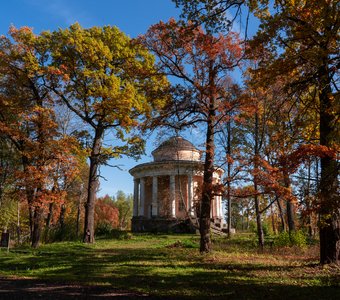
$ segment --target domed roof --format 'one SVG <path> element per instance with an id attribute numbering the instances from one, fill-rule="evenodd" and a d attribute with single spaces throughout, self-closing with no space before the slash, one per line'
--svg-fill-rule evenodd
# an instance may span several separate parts
<path id="1" fill-rule="evenodd" d="M 175 136 L 165 141 L 157 148 L 152 152 L 154 152 L 162 148 L 169 148 L 178 150 L 178 149 L 197 150 L 193 145 L 192 143 L 191 143 L 187 140 L 179 136 Z"/>
<path id="2" fill-rule="evenodd" d="M 158 147 L 152 152 L 155 161 L 172 160 L 194 160 L 196 161 L 200 159 L 200 154 L 199 150 L 194 147 L 194 145 L 187 140 L 179 136 L 175 136 L 165 141 Z"/>

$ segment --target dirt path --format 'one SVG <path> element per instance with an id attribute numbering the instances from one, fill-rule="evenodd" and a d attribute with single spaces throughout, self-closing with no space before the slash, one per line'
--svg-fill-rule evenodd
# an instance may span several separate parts
<path id="1" fill-rule="evenodd" d="M 21 299 L 25 300 L 28 299 L 51 299 L 55 300 L 64 299 L 109 299 L 113 298 L 124 299 L 134 299 L 142 297 L 144 298 L 148 295 L 115 290 L 113 288 L 105 286 L 89 286 L 63 283 L 47 282 L 39 280 L 25 279 L 0 278 L 0 299 L 12 300 Z"/>

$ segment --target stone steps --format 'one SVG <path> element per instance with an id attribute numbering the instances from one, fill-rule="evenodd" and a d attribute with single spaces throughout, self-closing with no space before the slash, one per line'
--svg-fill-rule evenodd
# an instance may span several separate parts
<path id="1" fill-rule="evenodd" d="M 221 230 L 223 229 L 217 226 L 213 223 L 211 223 L 210 228 L 212 233 L 216 235 L 224 236 L 227 234 Z M 199 230 L 199 221 L 198 219 L 191 216 L 189 218 L 192 225 L 198 230 Z"/>

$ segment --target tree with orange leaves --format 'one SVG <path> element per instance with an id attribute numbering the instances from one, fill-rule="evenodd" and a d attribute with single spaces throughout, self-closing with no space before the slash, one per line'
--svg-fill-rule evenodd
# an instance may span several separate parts
<path id="1" fill-rule="evenodd" d="M 95 227 L 97 231 L 103 230 L 108 230 L 115 229 L 119 228 L 119 211 L 117 207 L 115 205 L 113 200 L 110 196 L 106 195 L 103 197 L 98 198 L 96 202 L 95 215 Z"/>
<path id="2" fill-rule="evenodd" d="M 207 21 L 207 26 L 214 28 L 221 26 L 226 19 L 226 12 L 228 8 L 238 8 L 242 5 L 247 5 L 254 14 L 260 21 L 260 28 L 251 45 L 251 54 L 255 54 L 255 58 L 263 58 L 258 68 L 254 71 L 253 78 L 261 86 L 271 85 L 281 78 L 287 79 L 281 89 L 287 93 L 287 98 L 298 103 L 303 103 L 303 108 L 308 107 L 316 111 L 319 135 L 319 143 L 324 151 L 320 158 L 321 162 L 321 174 L 319 188 L 319 208 L 320 220 L 319 224 L 320 238 L 320 264 L 339 263 L 340 259 L 340 207 L 339 184 L 339 160 L 337 156 L 339 149 L 340 132 L 339 123 L 339 70 L 340 66 L 339 47 L 339 30 L 340 26 L 339 3 L 335 0 L 310 1 L 306 0 L 282 1 L 254 0 L 243 0 L 239 1 L 229 0 L 173 0 L 184 8 L 184 16 L 189 16 L 195 20 Z M 264 58 L 264 51 L 270 54 Z M 307 151 L 306 156 L 311 152 Z"/>
<path id="3" fill-rule="evenodd" d="M 12 27 L 10 31 L 11 39 L 3 36 L 0 39 L 0 104 L 1 108 L 0 119 L 0 132 L 15 148 L 21 160 L 21 168 L 16 170 L 17 185 L 25 189 L 29 211 L 31 240 L 33 248 L 39 245 L 43 219 L 50 203 L 64 201 L 64 192 L 57 188 L 60 177 L 57 170 L 61 167 L 72 177 L 76 169 L 76 165 L 70 151 L 75 144 L 72 138 L 60 135 L 55 119 L 52 98 L 49 92 L 43 85 L 44 81 L 42 73 L 42 67 L 46 61 L 46 45 L 26 27 L 19 29 Z"/>
<path id="4" fill-rule="evenodd" d="M 304 157 L 308 157 L 312 149 L 315 156 L 319 155 L 321 162 L 321 175 L 319 188 L 320 240 L 320 260 L 322 264 L 340 261 L 340 207 L 339 184 L 338 178 L 339 174 L 339 163 L 335 154 L 339 149 L 339 109 L 338 70 L 340 65 L 338 32 L 340 27 L 338 2 L 333 0 L 311 1 L 298 0 L 300 1 L 285 1 L 276 3 L 277 9 L 272 15 L 263 9 L 269 6 L 254 6 L 254 11 L 261 17 L 262 29 L 258 33 L 251 45 L 254 53 L 270 47 L 272 51 L 271 55 L 262 60 L 258 69 L 253 72 L 253 79 L 259 84 L 273 84 L 280 76 L 287 79 L 282 89 L 291 97 L 291 101 L 296 101 L 304 103 L 303 108 L 307 105 L 318 113 L 319 137 L 319 145 L 316 150 L 313 145 L 300 148 L 292 155 L 298 157 L 302 152 Z"/>
<path id="5" fill-rule="evenodd" d="M 240 105 L 239 99 L 235 96 L 239 91 L 238 87 L 230 81 L 230 73 L 238 64 L 242 53 L 238 36 L 234 33 L 224 36 L 220 35 L 216 36 L 205 32 L 201 27 L 194 27 L 190 24 L 181 24 L 171 18 L 167 23 L 161 22 L 150 27 L 146 34 L 140 38 L 142 43 L 148 47 L 159 59 L 159 68 L 165 74 L 175 78 L 178 84 L 173 86 L 173 101 L 163 112 L 161 119 L 164 125 L 179 129 L 196 124 L 205 124 L 205 155 L 203 183 L 200 216 L 200 233 L 201 237 L 200 252 L 207 252 L 211 251 L 210 228 L 210 217 L 211 203 L 214 193 L 213 174 L 215 170 L 215 135 L 218 125 L 230 119 L 229 113 Z"/>

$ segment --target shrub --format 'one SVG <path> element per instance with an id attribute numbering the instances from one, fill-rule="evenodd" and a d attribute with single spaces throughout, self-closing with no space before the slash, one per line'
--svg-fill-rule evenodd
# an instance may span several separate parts
<path id="1" fill-rule="evenodd" d="M 111 237 L 115 239 L 123 240 L 127 240 L 132 238 L 132 234 L 127 231 L 120 230 L 116 229 L 112 229 L 110 234 L 110 238 Z"/>
<path id="2" fill-rule="evenodd" d="M 95 232 L 95 234 L 100 236 L 105 235 L 110 235 L 113 228 L 111 223 L 105 222 L 99 222 L 96 227 Z"/>
<path id="3" fill-rule="evenodd" d="M 274 246 L 281 247 L 289 247 L 293 246 L 304 247 L 307 245 L 307 238 L 303 232 L 301 231 L 296 231 L 289 234 L 288 232 L 283 232 L 274 238 Z"/>
<path id="4" fill-rule="evenodd" d="M 283 232 L 274 238 L 274 246 L 281 247 L 290 246 L 290 240 L 289 233 L 287 232 Z"/>
<path id="5" fill-rule="evenodd" d="M 269 224 L 266 222 L 262 222 L 262 228 L 264 236 L 268 237 L 272 235 L 272 230 L 270 224 Z M 250 227 L 251 232 L 255 233 L 258 237 L 257 224 L 255 222 L 251 222 L 249 227 Z"/>
<path id="6" fill-rule="evenodd" d="M 169 244 L 166 245 L 167 248 L 199 248 L 199 245 L 193 241 L 188 239 L 184 239 L 186 240 L 179 240 L 173 243 Z"/>
<path id="7" fill-rule="evenodd" d="M 307 244 L 307 238 L 303 232 L 299 230 L 294 232 L 290 235 L 290 239 L 293 246 L 294 245 L 300 247 L 305 247 Z"/>
<path id="8" fill-rule="evenodd" d="M 95 234 L 104 238 L 109 238 L 121 240 L 127 240 L 132 238 L 132 234 L 130 232 L 121 230 L 114 228 L 112 228 L 111 224 L 104 222 L 100 222 L 102 223 L 99 223 L 96 229 Z"/>
<path id="9" fill-rule="evenodd" d="M 63 224 L 63 226 L 60 226 L 60 224 L 55 225 L 50 228 L 45 228 L 43 233 L 42 240 L 46 243 L 50 243 L 62 241 L 76 241 L 81 239 L 82 237 L 82 229 L 81 227 L 77 237 L 76 223 L 72 222 L 73 221 L 68 221 Z"/>
<path id="10" fill-rule="evenodd" d="M 269 236 L 273 233 L 272 232 L 270 224 L 266 223 L 268 222 L 263 222 L 262 227 L 264 236 Z"/>

